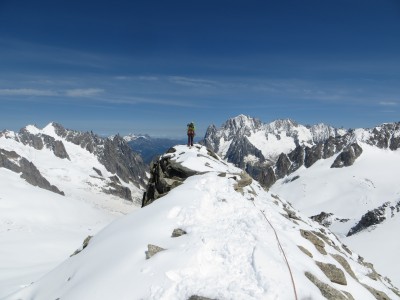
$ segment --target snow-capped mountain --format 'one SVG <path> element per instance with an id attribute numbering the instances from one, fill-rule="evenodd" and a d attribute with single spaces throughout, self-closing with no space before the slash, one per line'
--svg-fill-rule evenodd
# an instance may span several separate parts
<path id="1" fill-rule="evenodd" d="M 394 151 L 400 148 L 400 123 L 389 123 L 370 129 L 362 129 L 350 130 L 345 134 L 335 137 L 330 137 L 317 143 L 311 147 L 303 145 L 299 145 L 292 151 L 288 153 L 281 153 L 277 160 L 276 164 L 263 171 L 261 178 L 263 182 L 269 188 L 276 180 L 285 177 L 304 165 L 307 169 L 320 159 L 325 159 L 336 156 L 330 168 L 339 168 L 351 166 L 355 161 L 363 152 L 362 144 L 369 145 L 381 149 Z"/>
<path id="2" fill-rule="evenodd" d="M 150 183 L 143 201 L 144 207 L 114 222 L 90 239 L 86 239 L 81 249 L 48 274 L 5 299 L 162 299 L 324 299 L 400 299 L 399 290 L 393 287 L 388 280 L 377 273 L 372 266 L 345 246 L 329 230 L 298 212 L 285 200 L 264 190 L 262 186 L 241 170 L 222 160 L 204 147 L 197 145 L 190 149 L 184 146 L 173 147 L 152 166 Z"/>
<path id="3" fill-rule="evenodd" d="M 122 137 L 126 142 L 130 143 L 128 142 L 134 141 L 138 139 L 150 139 L 151 137 L 147 134 L 139 134 L 131 133 Z M 113 136 L 108 137 L 112 139 L 115 137 Z"/>
<path id="4" fill-rule="evenodd" d="M 138 155 L 134 153 L 122 138 L 117 136 L 112 139 L 103 139 L 92 133 L 68 130 L 54 122 L 42 129 L 29 125 L 18 132 L 6 131 L 0 132 L 0 284 L 0 298 L 39 278 L 57 265 L 77 249 L 85 237 L 93 235 L 116 218 L 138 208 L 144 191 L 147 169 Z"/>
<path id="5" fill-rule="evenodd" d="M 102 192 L 115 195 L 124 199 L 137 202 L 141 198 L 142 190 L 146 183 L 146 167 L 139 155 L 135 154 L 120 136 L 116 136 L 112 139 L 102 138 L 92 133 L 68 130 L 56 123 L 51 123 L 43 129 L 39 129 L 31 125 L 25 127 L 17 133 L 10 131 L 0 132 L 0 154 L 2 158 L 2 166 L 15 172 L 22 172 L 21 176 L 34 185 L 49 189 L 53 187 L 62 193 L 79 196 L 80 190 L 89 190 L 93 192 Z"/>
<path id="6" fill-rule="evenodd" d="M 218 130 L 214 125 L 208 126 L 203 143 L 208 147 L 225 159 L 242 168 L 248 167 L 258 163 L 263 165 L 275 162 L 281 153 L 288 153 L 298 146 L 312 146 L 319 142 L 324 141 L 330 137 L 335 137 L 343 135 L 347 131 L 340 129 L 336 129 L 330 126 L 324 124 L 320 124 L 307 127 L 288 119 L 284 120 L 277 120 L 270 123 L 264 123 L 257 119 L 242 115 L 227 120 Z"/>

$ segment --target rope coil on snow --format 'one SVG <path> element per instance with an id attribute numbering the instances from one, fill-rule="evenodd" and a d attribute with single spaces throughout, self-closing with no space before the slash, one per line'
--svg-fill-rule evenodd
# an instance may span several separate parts
<path id="1" fill-rule="evenodd" d="M 298 300 L 298 298 L 295 283 L 293 275 L 287 258 L 284 250 L 281 244 L 277 233 L 274 227 L 265 214 L 265 212 L 257 207 L 254 202 L 255 201 L 251 201 L 255 207 L 257 209 L 261 212 L 268 223 L 274 232 L 278 245 L 284 257 L 287 267 L 289 271 L 293 288 L 294 296 L 295 300 Z"/>

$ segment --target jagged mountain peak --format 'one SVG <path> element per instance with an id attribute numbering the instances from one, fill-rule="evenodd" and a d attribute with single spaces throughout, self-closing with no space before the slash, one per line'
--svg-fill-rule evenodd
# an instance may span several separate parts
<path id="1" fill-rule="evenodd" d="M 229 161 L 243 168 L 247 166 L 252 167 L 256 164 L 270 163 L 276 161 L 281 153 L 288 153 L 300 145 L 311 146 L 332 136 L 344 134 L 343 132 L 324 124 L 319 124 L 308 128 L 290 119 L 279 119 L 268 123 L 264 123 L 257 119 L 242 115 L 240 115 L 225 122 L 219 130 L 214 126 L 210 126 L 207 131 L 204 140 L 204 144 L 218 154 Z"/>
<path id="2" fill-rule="evenodd" d="M 224 130 L 228 132 L 228 135 L 236 135 L 241 134 L 248 135 L 262 124 L 261 121 L 255 118 L 241 114 L 233 118 L 227 120 L 223 126 L 222 127 Z"/>

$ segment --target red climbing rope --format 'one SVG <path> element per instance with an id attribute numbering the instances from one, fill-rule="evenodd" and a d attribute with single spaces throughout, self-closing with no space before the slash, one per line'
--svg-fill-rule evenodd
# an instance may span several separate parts
<path id="1" fill-rule="evenodd" d="M 297 300 L 298 300 L 298 298 L 295 283 L 293 275 L 287 258 L 284 250 L 280 242 L 279 238 L 275 229 L 271 222 L 268 219 L 263 210 L 259 209 L 255 204 L 253 200 L 252 202 L 256 209 L 257 209 L 261 212 L 268 223 L 273 230 L 279 247 L 282 252 L 283 255 L 288 269 L 289 271 L 292 283 L 294 295 L 294 299 Z"/>

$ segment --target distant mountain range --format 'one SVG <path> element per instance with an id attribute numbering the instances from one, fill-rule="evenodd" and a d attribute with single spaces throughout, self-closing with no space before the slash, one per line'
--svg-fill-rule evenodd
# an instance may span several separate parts
<path id="1" fill-rule="evenodd" d="M 0 132 L 0 148 L 1 166 L 18 173 L 22 172 L 22 178 L 34 185 L 63 194 L 75 189 L 77 184 L 83 189 L 89 189 L 95 191 L 99 191 L 117 196 L 130 201 L 136 201 L 140 198 L 141 190 L 146 184 L 146 166 L 139 155 L 133 152 L 126 142 L 119 135 L 112 138 L 102 138 L 91 132 L 81 132 L 67 129 L 56 123 L 51 123 L 41 130 L 33 125 L 26 126 L 17 133 L 7 130 Z M 72 190 L 68 184 L 73 184 Z"/>
<path id="2" fill-rule="evenodd" d="M 139 153 L 142 156 L 143 160 L 146 164 L 150 164 L 153 159 L 162 154 L 168 149 L 175 145 L 180 144 L 186 144 L 186 139 L 178 139 L 158 138 L 150 137 L 149 135 L 145 135 L 139 134 L 137 135 L 133 134 L 128 135 L 123 137 L 123 138 L 135 152 Z"/>
<path id="3" fill-rule="evenodd" d="M 196 265 L 174 264 L 174 254 L 180 251 L 170 239 L 166 239 L 157 226 L 170 230 L 176 216 L 180 216 L 177 224 L 185 224 L 181 230 L 192 235 L 184 253 L 197 253 L 191 244 L 197 245 L 206 259 L 198 260 L 203 267 L 209 260 L 218 265 L 231 255 L 214 243 L 208 246 L 207 241 L 223 232 L 227 243 L 233 243 L 240 236 L 227 234 L 244 227 L 247 233 L 260 230 L 259 216 L 246 205 L 235 207 L 243 201 L 262 205 L 262 210 L 270 216 L 288 246 L 295 240 L 303 254 L 311 253 L 311 263 L 290 246 L 296 262 L 307 267 L 308 273 L 296 270 L 304 288 L 338 296 L 329 299 L 352 299 L 346 292 L 355 295 L 355 299 L 367 299 L 373 294 L 376 299 L 397 299 L 399 292 L 360 256 L 350 251 L 341 240 L 374 264 L 382 274 L 389 275 L 395 285 L 400 286 L 400 273 L 396 263 L 400 243 L 397 238 L 400 225 L 400 123 L 386 123 L 370 129 L 342 129 L 323 124 L 305 126 L 288 119 L 266 123 L 251 117 L 240 115 L 226 121 L 220 128 L 210 125 L 202 142 L 191 149 L 184 145 L 186 140 L 161 139 L 139 134 L 102 138 L 93 133 L 70 130 L 54 122 L 42 129 L 29 125 L 17 132 L 0 131 L 0 241 L 3 245 L 0 266 L 9 271 L 0 276 L 0 299 L 8 291 L 21 285 L 20 280 L 34 281 L 76 248 L 76 240 L 91 236 L 121 213 L 127 213 L 142 205 L 144 211 L 122 220 L 91 241 L 89 237 L 76 253 L 83 252 L 65 263 L 68 272 L 60 271 L 48 276 L 23 292 L 19 296 L 47 293 L 48 279 L 61 289 L 50 295 L 55 296 L 61 290 L 69 290 L 69 282 L 76 283 L 70 274 L 96 274 L 92 271 L 100 266 L 98 253 L 109 253 L 128 236 L 136 239 L 126 247 L 118 247 L 114 257 L 124 257 L 133 253 L 134 269 L 142 272 L 128 275 L 154 286 L 172 280 L 186 291 L 180 293 L 182 299 L 209 299 L 196 296 L 195 285 L 180 284 L 182 278 L 189 280 L 198 277 L 165 269 L 168 278 L 150 280 L 147 276 L 152 273 L 142 263 L 142 246 L 148 243 L 148 253 L 159 248 L 172 249 L 167 260 L 180 270 L 197 269 Z M 337 286 L 324 278 L 323 263 L 334 270 L 342 268 L 349 287 Z M 174 288 L 162 287 L 149 294 L 138 292 L 137 296 L 158 299 L 160 295 L 168 295 Z M 252 266 L 263 266 L 264 259 L 280 264 L 269 256 L 260 259 L 255 249 Z M 48 240 L 58 241 L 53 257 L 45 254 Z M 86 288 L 76 290 L 82 295 L 95 289 L 96 281 L 93 286 L 79 275 Z M 296 232 L 313 243 L 318 251 L 311 250 L 296 235 L 288 237 Z M 112 274 L 118 279 L 111 284 L 126 283 L 119 275 L 124 273 L 116 266 Z M 35 240 L 36 245 L 32 255 L 26 255 L 24 251 Z M 329 259 L 319 251 L 323 244 L 334 259 Z M 212 292 L 201 295 L 218 298 L 218 288 L 213 286 Z M 268 252 L 272 241 L 264 241 L 268 246 L 257 245 Z M 163 269 L 166 264 L 151 263 L 155 269 Z M 17 281 L 11 278 L 15 268 L 19 270 Z M 244 170 L 260 183 L 259 184 L 233 165 Z M 220 254 L 222 260 L 214 259 L 215 250 Z M 265 276 L 261 269 L 256 269 L 257 276 Z M 246 264 L 235 260 L 241 270 Z M 362 281 L 364 287 L 351 288 Z M 238 295 L 245 295 L 245 289 L 241 287 Z M 206 276 L 214 276 L 212 271 L 207 269 Z M 228 291 L 226 297 L 236 298 Z M 119 291 L 127 292 L 124 284 Z M 189 258 L 180 252 L 179 258 Z M 16 259 L 25 255 L 26 261 Z"/>

